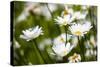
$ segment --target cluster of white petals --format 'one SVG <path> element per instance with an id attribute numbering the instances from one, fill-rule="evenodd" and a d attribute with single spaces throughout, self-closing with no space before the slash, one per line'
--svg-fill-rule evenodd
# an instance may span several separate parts
<path id="1" fill-rule="evenodd" d="M 54 20 L 56 21 L 58 25 L 62 26 L 66 26 L 66 25 L 71 23 L 73 21 L 70 14 L 66 15 L 62 16 L 64 17 L 59 17 L 59 16 Z"/>
<path id="2" fill-rule="evenodd" d="M 39 28 L 39 26 L 34 27 L 36 28 L 30 28 L 27 30 L 23 30 L 22 33 L 23 31 L 23 35 L 20 35 L 20 38 L 24 39 L 28 41 L 29 41 L 36 38 L 40 35 L 43 35 L 42 27 Z"/>
<path id="3" fill-rule="evenodd" d="M 84 34 L 86 34 L 92 27 L 90 22 L 85 22 L 87 23 L 81 24 L 77 23 L 79 24 L 73 24 L 69 29 L 73 35 L 80 36 L 84 36 Z"/>
<path id="4" fill-rule="evenodd" d="M 52 45 L 54 46 L 52 48 L 56 55 L 62 57 L 66 56 L 69 52 L 73 49 L 74 45 L 72 45 L 69 43 L 68 42 L 65 46 L 65 43 L 61 43 L 63 44 Z"/>
<path id="5" fill-rule="evenodd" d="M 66 55 L 76 46 L 69 43 L 69 42 L 66 44 L 65 45 L 66 41 L 66 34 L 64 33 L 62 33 L 62 34 L 54 39 L 53 43 L 54 43 L 52 48 L 54 52 L 55 55 L 62 57 L 66 56 Z M 70 40 L 72 35 L 67 34 L 67 41 L 68 40 Z"/>
<path id="6" fill-rule="evenodd" d="M 75 20 L 80 20 L 85 19 L 88 13 L 88 11 L 82 11 L 84 12 L 79 11 L 75 11 L 71 8 L 69 8 L 66 6 L 65 5 L 65 10 L 62 12 L 61 17 L 59 16 L 54 20 L 56 21 L 58 25 L 63 26 L 73 24 L 71 23 Z"/>

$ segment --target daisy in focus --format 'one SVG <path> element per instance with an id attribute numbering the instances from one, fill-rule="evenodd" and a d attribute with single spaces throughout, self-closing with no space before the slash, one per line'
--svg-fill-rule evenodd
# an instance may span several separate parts
<path id="1" fill-rule="evenodd" d="M 81 56 L 78 54 L 74 53 L 74 55 L 69 57 L 68 59 L 70 63 L 80 62 L 81 60 Z"/>
<path id="2" fill-rule="evenodd" d="M 20 35 L 20 38 L 25 39 L 27 41 L 29 41 L 36 38 L 41 35 L 43 35 L 42 27 L 39 28 L 39 26 L 34 27 L 36 28 L 30 28 L 27 30 L 23 30 L 22 33 L 23 31 L 23 35 Z"/>
<path id="3" fill-rule="evenodd" d="M 86 34 L 92 27 L 90 22 L 87 22 L 83 24 L 73 24 L 69 29 L 73 35 L 80 36 L 84 36 L 84 34 Z"/>
<path id="4" fill-rule="evenodd" d="M 58 25 L 63 26 L 65 26 L 71 23 L 72 22 L 71 15 L 69 14 L 67 15 L 66 15 L 62 17 L 59 17 L 59 16 L 54 20 L 56 21 Z"/>
<path id="5" fill-rule="evenodd" d="M 72 45 L 69 43 L 66 44 L 66 46 L 64 42 L 63 44 L 52 45 L 54 46 L 52 48 L 55 54 L 56 55 L 62 57 L 66 56 L 69 52 L 73 49 L 74 45 Z"/>
<path id="6" fill-rule="evenodd" d="M 63 26 L 70 25 L 73 20 L 74 20 L 72 16 L 73 10 L 74 9 L 68 8 L 67 5 L 61 15 L 61 17 L 59 16 L 54 20 L 56 21 L 58 25 Z"/>

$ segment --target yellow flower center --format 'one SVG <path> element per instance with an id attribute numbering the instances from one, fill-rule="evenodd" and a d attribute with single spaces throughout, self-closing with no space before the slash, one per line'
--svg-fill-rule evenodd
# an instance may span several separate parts
<path id="1" fill-rule="evenodd" d="M 65 22 L 64 20 L 63 25 L 67 25 L 66 20 Z"/>
<path id="2" fill-rule="evenodd" d="M 64 15 L 67 15 L 68 13 L 68 11 L 66 10 L 64 10 Z"/>
<path id="3" fill-rule="evenodd" d="M 67 53 L 67 51 L 64 51 L 63 54 L 66 55 Z"/>
<path id="4" fill-rule="evenodd" d="M 65 41 L 61 36 L 60 40 L 61 42 L 65 42 Z"/>
<path id="5" fill-rule="evenodd" d="M 83 34 L 79 31 L 77 31 L 76 30 L 75 35 L 80 35 Z"/>
<path id="6" fill-rule="evenodd" d="M 79 57 L 77 56 L 79 55 L 74 55 L 72 58 L 73 60 Z"/>

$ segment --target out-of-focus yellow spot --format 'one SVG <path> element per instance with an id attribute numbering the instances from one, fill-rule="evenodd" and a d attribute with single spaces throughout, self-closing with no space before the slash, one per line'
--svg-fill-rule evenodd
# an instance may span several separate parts
<path id="1" fill-rule="evenodd" d="M 68 11 L 66 10 L 64 10 L 64 15 L 68 15 Z"/>
<path id="2" fill-rule="evenodd" d="M 65 41 L 61 36 L 60 40 L 61 42 L 65 42 Z"/>
<path id="3" fill-rule="evenodd" d="M 82 34 L 80 31 L 76 31 L 75 34 L 75 35 L 79 35 L 78 36 Z"/>

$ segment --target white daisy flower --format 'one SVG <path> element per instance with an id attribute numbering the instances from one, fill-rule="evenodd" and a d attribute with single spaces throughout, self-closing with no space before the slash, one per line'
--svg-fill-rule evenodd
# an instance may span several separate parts
<path id="1" fill-rule="evenodd" d="M 78 54 L 74 53 L 74 55 L 69 57 L 68 59 L 70 63 L 80 62 L 81 60 L 81 56 Z"/>
<path id="2" fill-rule="evenodd" d="M 71 23 L 73 20 L 72 16 L 73 10 L 73 9 L 67 7 L 69 6 L 65 6 L 65 9 L 62 13 L 60 18 L 58 15 L 57 19 L 54 20 L 58 23 L 56 24 L 59 24 L 60 26 L 64 26 Z"/>
<path id="3" fill-rule="evenodd" d="M 54 52 L 57 56 L 64 57 L 65 56 L 73 49 L 74 45 L 70 45 L 70 43 L 67 43 L 66 46 L 64 42 L 63 44 L 52 45 L 54 46 L 52 48 Z"/>
<path id="4" fill-rule="evenodd" d="M 58 25 L 62 26 L 66 26 L 66 25 L 71 23 L 72 22 L 71 15 L 69 14 L 67 15 L 62 16 L 64 17 L 59 17 L 58 15 L 57 19 L 54 20 L 56 21 Z"/>
<path id="5" fill-rule="evenodd" d="M 87 57 L 96 56 L 97 55 L 97 51 L 92 49 L 87 49 L 85 55 Z"/>
<path id="6" fill-rule="evenodd" d="M 82 36 L 88 32 L 92 27 L 90 23 L 91 22 L 87 22 L 83 24 L 74 24 L 69 28 L 72 34 L 73 34 L 77 36 Z"/>
<path id="7" fill-rule="evenodd" d="M 39 26 L 34 27 L 36 28 L 30 28 L 27 30 L 23 30 L 22 33 L 23 31 L 23 35 L 20 35 L 20 38 L 24 39 L 28 41 L 29 41 L 36 38 L 40 35 L 43 35 L 43 31 L 42 30 L 41 31 L 42 27 L 39 28 Z"/>

